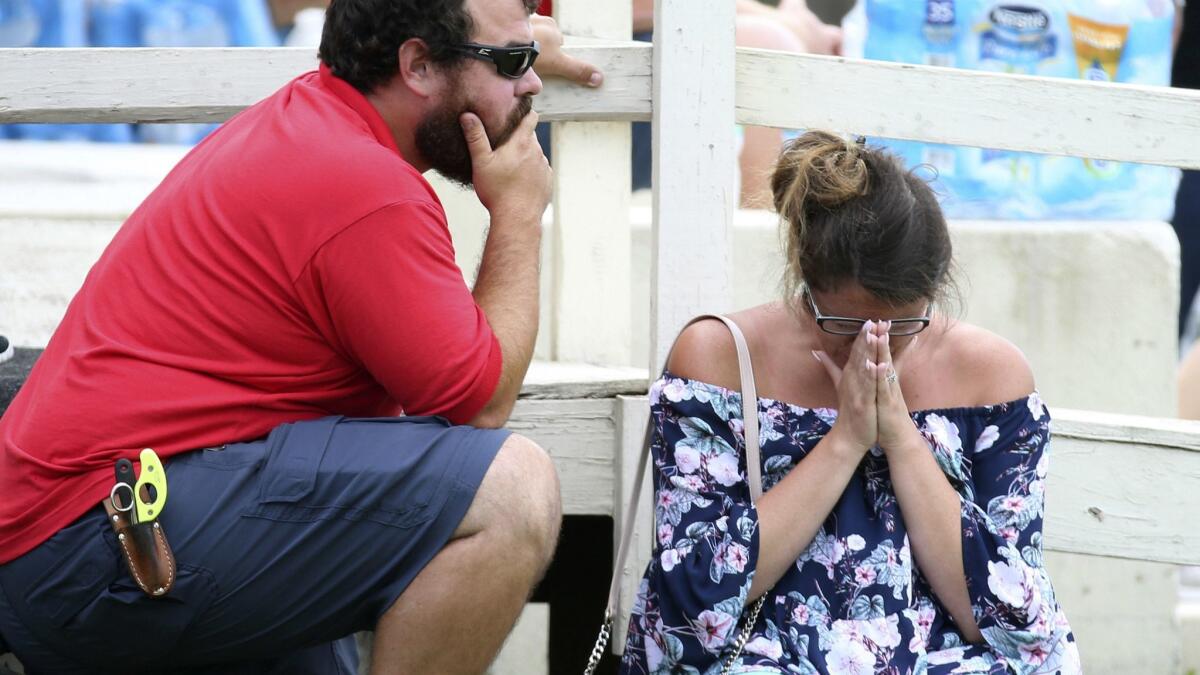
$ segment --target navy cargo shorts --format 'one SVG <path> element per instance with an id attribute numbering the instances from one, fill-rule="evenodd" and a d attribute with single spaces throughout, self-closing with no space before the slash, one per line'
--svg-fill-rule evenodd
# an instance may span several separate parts
<path id="1" fill-rule="evenodd" d="M 451 425 L 441 418 L 328 418 L 282 425 L 261 440 L 190 452 L 166 460 L 169 497 L 160 519 L 177 559 L 177 581 L 167 597 L 152 599 L 144 595 L 130 577 L 102 508 L 97 506 L 32 551 L 0 567 L 0 637 L 32 673 L 161 672 L 258 673 L 356 673 L 353 632 L 369 630 L 451 537 L 466 513 L 491 462 L 510 432 Z"/>

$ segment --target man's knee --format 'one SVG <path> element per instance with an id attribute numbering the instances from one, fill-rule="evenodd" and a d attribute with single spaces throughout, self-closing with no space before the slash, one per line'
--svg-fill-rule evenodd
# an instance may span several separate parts
<path id="1" fill-rule="evenodd" d="M 561 520 L 561 500 L 557 473 L 549 454 L 530 439 L 513 433 L 500 448 L 480 487 L 464 522 L 464 526 L 472 533 L 490 530 L 505 539 L 518 539 L 548 560 L 556 543 Z"/>

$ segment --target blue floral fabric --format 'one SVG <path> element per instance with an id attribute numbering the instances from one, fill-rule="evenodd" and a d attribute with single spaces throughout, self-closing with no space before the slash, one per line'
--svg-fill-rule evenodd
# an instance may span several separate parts
<path id="1" fill-rule="evenodd" d="M 836 675 L 990 673 L 1073 675 L 1080 672 L 1078 650 L 1042 562 L 1042 525 L 1050 417 L 1036 391 L 1025 398 L 997 405 L 922 411 L 912 416 L 961 502 L 963 561 L 974 614 L 985 643 L 967 643 L 916 567 L 883 452 L 878 447 L 869 451 L 811 544 L 772 589 L 733 672 L 823 674 Z M 651 387 L 656 543 L 633 608 L 621 672 L 627 674 L 719 674 L 741 628 L 743 609 L 756 566 L 759 543 L 758 520 L 746 480 L 742 410 L 740 393 L 667 373 Z M 836 421 L 836 409 L 808 408 L 760 398 L 758 407 L 763 486 L 768 491 L 811 451 Z"/>

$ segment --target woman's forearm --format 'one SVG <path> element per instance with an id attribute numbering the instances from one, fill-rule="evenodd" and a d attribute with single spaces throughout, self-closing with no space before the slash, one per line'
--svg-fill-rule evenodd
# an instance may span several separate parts
<path id="1" fill-rule="evenodd" d="M 983 640 L 974 618 L 965 576 L 962 551 L 961 501 L 942 472 L 924 439 L 914 425 L 911 436 L 894 448 L 885 448 L 894 489 L 909 537 L 915 561 L 941 603 L 951 615 L 966 641 L 978 643 Z"/>
<path id="2" fill-rule="evenodd" d="M 758 501 L 759 539 L 758 560 L 748 602 L 756 599 L 771 588 L 796 561 L 813 540 L 845 489 L 864 451 L 851 447 L 838 435 L 831 431 L 776 485 Z"/>

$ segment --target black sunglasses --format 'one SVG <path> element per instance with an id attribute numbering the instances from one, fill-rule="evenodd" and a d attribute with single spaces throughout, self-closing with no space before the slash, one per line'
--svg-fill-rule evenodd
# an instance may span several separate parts
<path id="1" fill-rule="evenodd" d="M 540 45 L 536 40 L 528 45 L 512 47 L 504 47 L 469 43 L 455 46 L 454 49 L 474 58 L 491 62 L 495 65 L 498 73 L 506 78 L 519 79 L 532 67 L 540 52 Z"/>
<path id="2" fill-rule="evenodd" d="M 863 319 L 823 315 L 816 306 L 807 284 L 802 284 L 801 291 L 806 298 L 818 326 L 822 331 L 836 335 L 855 335 L 860 332 L 867 320 Z M 921 332 L 929 325 L 932 307 L 932 302 L 927 307 L 924 317 L 920 317 L 892 320 L 889 335 L 897 337 L 914 335 Z"/>

